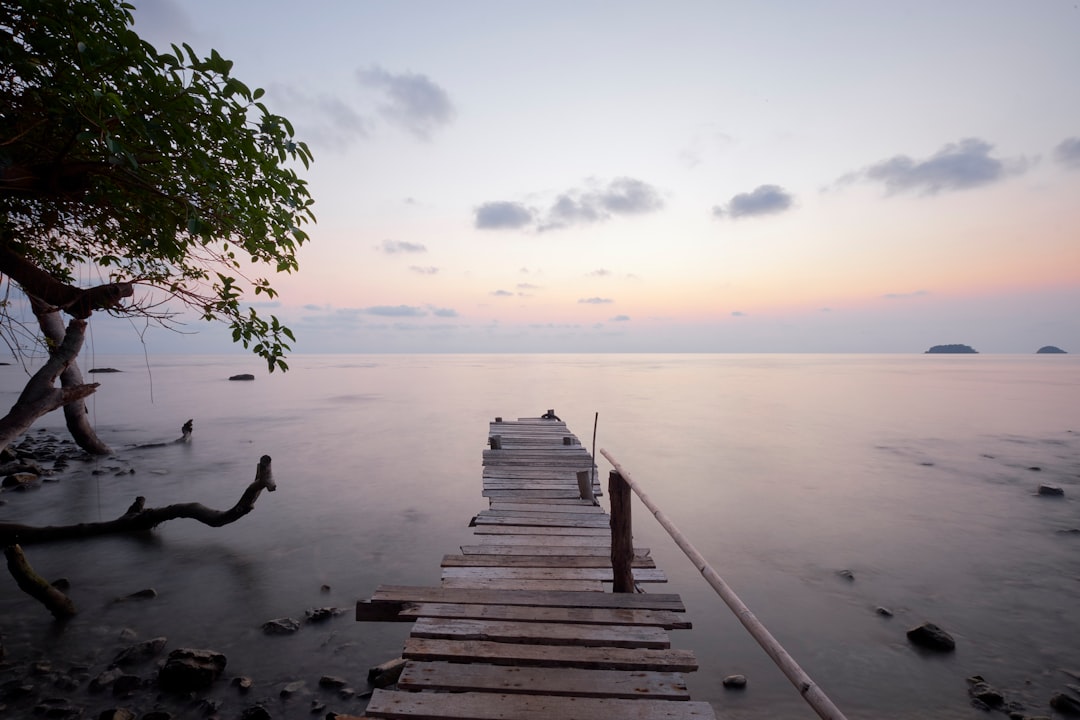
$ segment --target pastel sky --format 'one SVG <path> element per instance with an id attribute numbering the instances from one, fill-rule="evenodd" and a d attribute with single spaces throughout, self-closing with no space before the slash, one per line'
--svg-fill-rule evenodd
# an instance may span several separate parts
<path id="1" fill-rule="evenodd" d="M 267 308 L 296 330 L 298 352 L 632 351 L 645 352 L 921 352 L 934 343 L 969 343 L 984 352 L 1028 353 L 1047 343 L 1080 353 L 1080 12 L 1075 2 L 996 0 L 757 2 L 430 1 L 136 0 L 136 31 L 157 45 L 186 41 L 204 55 L 212 48 L 235 62 L 233 75 L 265 90 L 268 106 L 291 119 L 316 158 L 308 174 L 318 220 L 295 275 L 276 279 L 281 301 Z M 227 333 L 193 322 L 197 335 L 146 334 L 151 352 L 228 350 Z M 130 325 L 102 326 L 96 351 L 125 351 L 139 344 Z"/>

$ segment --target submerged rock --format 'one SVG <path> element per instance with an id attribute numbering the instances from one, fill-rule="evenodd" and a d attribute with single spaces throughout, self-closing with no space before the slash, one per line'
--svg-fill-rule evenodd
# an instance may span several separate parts
<path id="1" fill-rule="evenodd" d="M 165 664 L 159 672 L 158 679 L 163 689 L 173 692 L 183 693 L 207 688 L 217 679 L 224 670 L 227 663 L 226 657 L 222 654 L 212 650 L 181 648 L 171 652 Z"/>
<path id="2" fill-rule="evenodd" d="M 1050 700 L 1050 704 L 1052 708 L 1063 715 L 1076 716 L 1080 716 L 1080 701 L 1064 693 L 1057 693 Z"/>
<path id="3" fill-rule="evenodd" d="M 1043 484 L 1038 487 L 1037 494 L 1041 496 L 1061 497 L 1065 496 L 1064 489 L 1060 487 Z"/>
<path id="4" fill-rule="evenodd" d="M 911 643 L 924 648 L 941 652 L 950 652 L 955 650 L 955 640 L 945 631 L 935 624 L 927 622 L 907 631 L 906 635 Z"/>
<path id="5" fill-rule="evenodd" d="M 40 483 L 40 479 L 39 475 L 28 472 L 17 472 L 8 475 L 3 479 L 2 484 L 3 488 L 18 490 L 26 490 L 35 487 Z"/>
<path id="6" fill-rule="evenodd" d="M 1005 702 L 1003 693 L 998 690 L 989 684 L 980 676 L 975 675 L 967 680 L 970 684 L 969 691 L 971 697 L 983 703 L 990 708 L 1002 706 Z"/>
<path id="7" fill-rule="evenodd" d="M 261 627 L 264 633 L 270 635 L 285 635 L 297 632 L 301 626 L 299 621 L 292 618 L 280 618 L 265 622 Z"/>
<path id="8" fill-rule="evenodd" d="M 150 659 L 160 653 L 167 643 L 167 638 L 161 636 L 129 646 L 120 652 L 113 660 L 111 666 L 115 667 L 131 665 Z"/>
<path id="9" fill-rule="evenodd" d="M 230 381 L 253 381 L 256 377 L 252 374 L 244 373 L 246 374 L 239 374 L 228 377 Z"/>

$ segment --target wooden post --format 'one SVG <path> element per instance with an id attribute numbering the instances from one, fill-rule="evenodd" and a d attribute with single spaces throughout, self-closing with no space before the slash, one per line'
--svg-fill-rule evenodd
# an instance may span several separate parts
<path id="1" fill-rule="evenodd" d="M 573 442 L 573 438 L 569 436 L 564 436 L 563 439 L 563 445 L 566 446 L 570 446 L 574 444 Z"/>
<path id="2" fill-rule="evenodd" d="M 636 591 L 631 567 L 633 558 L 631 504 L 631 489 L 619 472 L 612 470 L 609 475 L 608 487 L 611 519 L 611 561 L 614 575 L 613 592 L 620 593 L 627 593 Z"/>
<path id="3" fill-rule="evenodd" d="M 579 497 L 584 500 L 587 500 L 595 504 L 595 496 L 593 490 L 592 474 L 590 470 L 583 470 L 576 473 L 579 492 Z"/>
<path id="4" fill-rule="evenodd" d="M 496 423 L 501 423 L 503 422 L 503 418 L 501 417 L 496 417 L 495 420 Z"/>
<path id="5" fill-rule="evenodd" d="M 488 438 L 491 450 L 502 450 L 502 440 L 500 435 L 493 435 Z"/>

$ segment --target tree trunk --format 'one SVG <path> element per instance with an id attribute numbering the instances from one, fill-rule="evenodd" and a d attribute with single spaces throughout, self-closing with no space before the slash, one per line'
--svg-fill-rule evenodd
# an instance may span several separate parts
<path id="1" fill-rule="evenodd" d="M 89 422 L 85 401 L 81 398 L 63 406 L 64 413 L 67 427 L 77 445 L 89 454 L 98 455 L 107 455 L 111 453 L 111 449 L 99 439 Z M 58 347 L 63 343 L 65 332 L 59 311 L 33 296 L 29 296 L 33 310 L 43 334 L 51 347 Z M 76 360 L 72 360 L 60 374 L 61 387 L 66 388 L 81 386 L 84 381 Z"/>
<path id="2" fill-rule="evenodd" d="M 111 521 L 62 526 L 37 527 L 13 523 L 0 523 L 0 546 L 38 544 L 48 542 L 87 538 L 108 534 L 117 534 L 149 531 L 165 521 L 180 518 L 193 519 L 213 527 L 219 527 L 234 522 L 250 512 L 262 491 L 272 492 L 276 490 L 271 471 L 271 457 L 263 455 L 257 467 L 255 480 L 247 487 L 238 501 L 233 507 L 223 511 L 211 509 L 199 503 L 180 503 L 158 508 L 145 508 L 145 498 L 139 496 L 123 515 Z"/>
<path id="3" fill-rule="evenodd" d="M 99 385 L 94 383 L 58 388 L 54 386 L 56 379 L 77 356 L 83 342 L 86 325 L 85 320 L 73 319 L 69 324 L 62 343 L 50 355 L 49 359 L 29 380 L 20 396 L 7 415 L 0 419 L 0 449 L 6 448 L 15 439 L 27 431 L 39 417 L 45 414 L 74 401 L 83 399 L 93 393 Z"/>

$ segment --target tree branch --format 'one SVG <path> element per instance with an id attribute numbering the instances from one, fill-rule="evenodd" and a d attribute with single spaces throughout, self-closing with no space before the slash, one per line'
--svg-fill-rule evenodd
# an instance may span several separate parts
<path id="1" fill-rule="evenodd" d="M 13 523 L 0 523 L 0 545 L 11 545 L 18 543 L 25 545 L 107 535 L 150 531 L 165 521 L 180 518 L 193 519 L 212 527 L 219 527 L 234 522 L 250 512 L 263 490 L 272 492 L 277 489 L 271 473 L 271 457 L 263 455 L 258 463 L 255 480 L 247 487 L 235 505 L 227 510 L 215 510 L 198 503 L 185 503 L 169 505 L 161 508 L 145 508 L 145 498 L 139 496 L 122 516 L 110 521 L 62 526 L 37 527 Z"/>
<path id="2" fill-rule="evenodd" d="M 26 293 L 79 319 L 87 319 L 93 310 L 114 308 L 124 298 L 133 296 L 134 292 L 132 283 L 109 283 L 89 288 L 79 288 L 62 282 L 9 248 L 10 233 L 5 232 L 0 243 L 0 274 L 5 274 L 21 286 Z"/>

